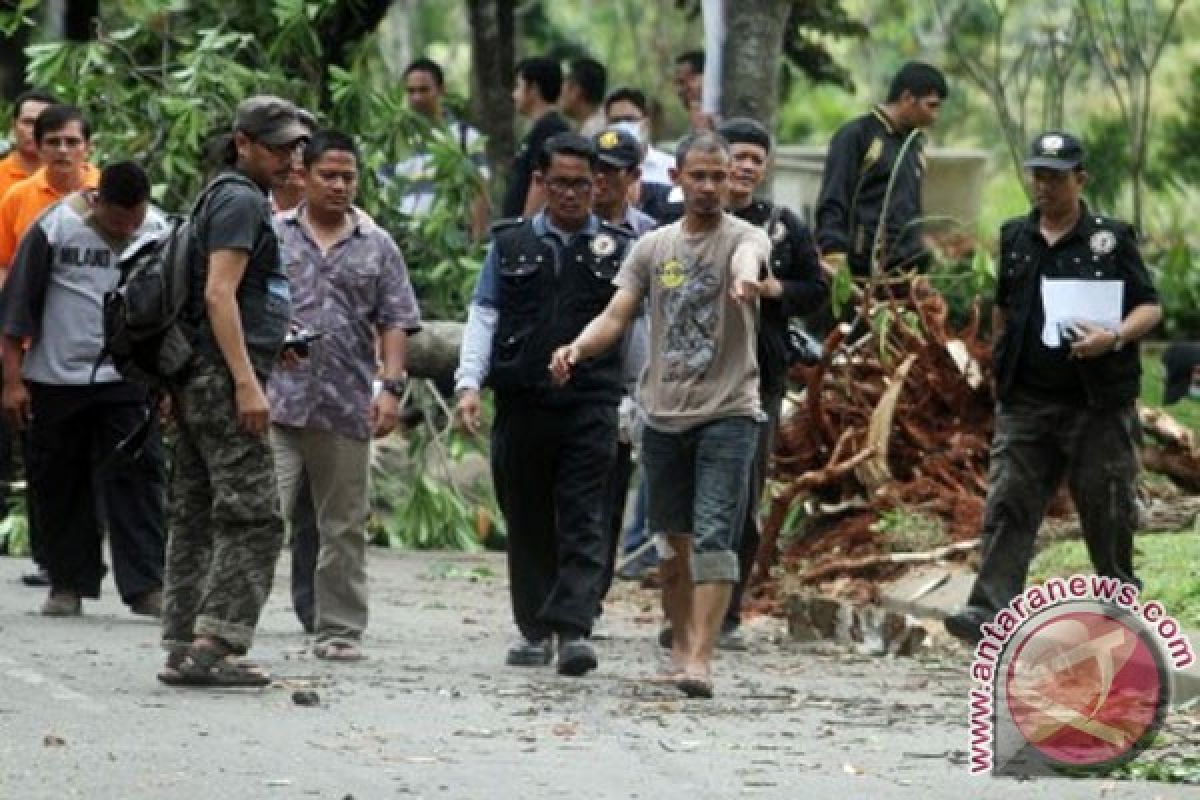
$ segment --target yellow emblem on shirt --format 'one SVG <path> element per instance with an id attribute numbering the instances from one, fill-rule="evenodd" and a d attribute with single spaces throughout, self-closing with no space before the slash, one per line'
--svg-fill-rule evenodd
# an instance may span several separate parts
<path id="1" fill-rule="evenodd" d="M 610 149 L 616 146 L 619 142 L 618 134 L 614 131 L 605 131 L 598 139 L 599 146 L 604 149 Z"/>
<path id="2" fill-rule="evenodd" d="M 658 267 L 657 272 L 661 287 L 668 289 L 676 289 L 684 283 L 686 275 L 686 271 L 682 263 L 676 259 L 669 259 Z"/>

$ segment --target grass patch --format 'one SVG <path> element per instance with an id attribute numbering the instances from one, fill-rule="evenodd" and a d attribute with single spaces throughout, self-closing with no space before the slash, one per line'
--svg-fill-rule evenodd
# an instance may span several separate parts
<path id="1" fill-rule="evenodd" d="M 1200 533 L 1189 530 L 1176 533 L 1141 534 L 1135 538 L 1135 567 L 1144 584 L 1141 597 L 1160 601 L 1168 612 L 1190 631 L 1200 630 Z M 1077 573 L 1092 573 L 1092 567 L 1082 540 L 1063 540 L 1051 543 L 1037 555 L 1030 570 L 1030 583 L 1039 583 L 1051 577 L 1065 577 Z"/>
<path id="2" fill-rule="evenodd" d="M 1200 433 L 1200 402 L 1187 397 L 1168 407 L 1163 406 L 1162 399 L 1164 384 L 1164 369 L 1161 359 L 1162 348 L 1156 347 L 1143 348 L 1142 359 L 1141 401 L 1148 406 L 1164 408 L 1169 414 L 1182 424 Z"/>

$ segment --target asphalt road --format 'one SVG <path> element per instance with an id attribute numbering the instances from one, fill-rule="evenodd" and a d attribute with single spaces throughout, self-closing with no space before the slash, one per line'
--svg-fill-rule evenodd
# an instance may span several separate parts
<path id="1" fill-rule="evenodd" d="M 279 678 L 271 688 L 222 692 L 168 689 L 153 679 L 162 659 L 154 623 L 129 616 L 106 586 L 107 596 L 75 619 L 45 619 L 35 615 L 43 593 L 18 585 L 25 562 L 0 558 L 0 798 L 130 800 L 462 798 L 698 800 L 702 798 L 1025 798 L 1196 798 L 1198 790 L 1147 783 L 1054 780 L 1018 781 L 971 777 L 966 771 L 966 650 L 938 650 L 920 659 L 864 658 L 841 646 L 791 644 L 777 620 L 757 620 L 751 627 L 752 651 L 721 657 L 715 701 L 684 700 L 674 691 L 639 680 L 657 669 L 655 598 L 623 585 L 606 613 L 613 638 L 600 642 L 601 669 L 584 679 L 559 678 L 552 670 L 502 667 L 503 652 L 512 634 L 501 558 L 372 552 L 372 616 L 363 663 L 334 666 L 313 658 L 287 604 L 285 562 L 252 655 Z M 308 708 L 292 702 L 295 690 L 317 691 L 320 705 Z M 1175 716 L 1173 724 L 1200 736 L 1200 719 Z"/>

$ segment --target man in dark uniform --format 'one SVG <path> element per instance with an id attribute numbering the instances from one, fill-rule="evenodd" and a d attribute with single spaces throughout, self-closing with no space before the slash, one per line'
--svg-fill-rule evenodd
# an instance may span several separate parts
<path id="1" fill-rule="evenodd" d="M 507 527 L 511 601 L 521 640 L 508 651 L 506 663 L 514 667 L 547 665 L 552 658 L 551 635 L 558 637 L 558 672 L 578 676 L 597 667 L 596 655 L 588 640 L 600 596 L 605 559 L 604 506 L 606 482 L 614 463 L 617 437 L 617 405 L 623 392 L 620 347 L 588 361 L 565 387 L 553 386 L 548 368 L 552 351 L 573 339 L 605 307 L 615 290 L 612 283 L 633 234 L 625 228 L 602 222 L 591 210 L 596 151 L 590 139 L 568 132 L 549 138 L 541 152 L 533 178 L 548 200 L 543 213 L 498 223 L 469 311 L 456 379 L 459 418 L 471 432 L 480 426 L 480 388 L 485 382 L 494 389 L 496 414 L 492 436 L 492 476 Z"/>
<path id="2" fill-rule="evenodd" d="M 895 74 L 885 103 L 840 128 L 831 141 L 826 158 L 816 216 L 817 242 L 827 263 L 836 269 L 848 264 L 854 276 L 869 276 L 874 261 L 883 270 L 899 270 L 923 266 L 928 256 L 922 241 L 920 219 L 922 214 L 921 185 L 925 162 L 921 129 L 933 125 L 948 91 L 945 79 L 939 70 L 924 63 L 908 62 Z M 884 208 L 890 182 L 892 195 Z M 877 238 L 880 220 L 886 222 Z"/>
<path id="3" fill-rule="evenodd" d="M 562 82 L 561 67 L 556 60 L 545 57 L 523 59 L 516 67 L 516 83 L 512 94 L 516 111 L 531 121 L 531 126 L 518 148 L 502 205 L 502 216 L 511 218 L 525 214 L 531 216 L 541 208 L 546 199 L 541 187 L 532 178 L 544 144 L 551 136 L 571 130 L 569 124 L 557 108 Z"/>
<path id="4" fill-rule="evenodd" d="M 1141 373 L 1137 342 L 1162 319 L 1157 294 L 1138 251 L 1136 232 L 1127 223 L 1093 214 L 1080 199 L 1087 177 L 1082 146 L 1075 135 L 1054 131 L 1035 138 L 1026 167 L 1031 171 L 1035 206 L 1029 215 L 1011 220 L 1002 227 L 1000 269 L 993 314 L 995 380 L 998 402 L 983 530 L 982 564 L 965 609 L 945 619 L 948 632 L 971 643 L 982 638 L 981 627 L 1023 590 L 1044 510 L 1064 476 L 1079 515 L 1090 557 L 1097 573 L 1140 586 L 1133 569 L 1133 533 L 1137 523 L 1136 496 L 1138 419 L 1136 408 Z M 1110 292 L 1111 310 L 1098 301 L 1094 315 L 1105 319 L 1061 318 L 1054 298 L 1062 288 L 1073 294 Z"/>
<path id="5" fill-rule="evenodd" d="M 742 596 L 760 544 L 757 513 L 788 382 L 790 318 L 813 313 L 827 301 L 829 291 L 811 231 L 792 210 L 754 196 L 765 178 L 772 140 L 766 128 L 755 120 L 743 117 L 727 120 L 718 127 L 718 132 L 730 145 L 732 160 L 729 190 L 729 211 L 735 216 L 763 228 L 771 239 L 770 272 L 764 276 L 757 343 L 760 398 L 767 422 L 759 427 L 759 445 L 749 480 L 751 493 L 739 548 L 740 577 L 733 594 L 718 645 L 724 649 L 744 649 L 738 632 Z"/>

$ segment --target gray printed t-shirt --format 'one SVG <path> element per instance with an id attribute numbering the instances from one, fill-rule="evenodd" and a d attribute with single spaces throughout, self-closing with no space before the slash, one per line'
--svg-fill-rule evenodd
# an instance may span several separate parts
<path id="1" fill-rule="evenodd" d="M 682 432 L 717 419 L 738 416 L 761 417 L 756 350 L 758 304 L 736 301 L 730 296 L 735 252 L 757 264 L 766 264 L 771 242 L 762 230 L 725 213 L 713 232 L 695 235 L 684 234 L 681 220 L 647 234 L 636 242 L 613 282 L 649 302 L 649 359 L 639 384 L 639 399 L 650 427 L 668 433 Z"/>
<path id="2" fill-rule="evenodd" d="M 89 199 L 83 192 L 75 192 L 48 209 L 27 231 L 14 258 L 12 270 L 4 291 L 3 330 L 7 335 L 32 339 L 21 369 L 26 380 L 60 387 L 115 383 L 123 380 L 109 360 L 97 364 L 103 348 L 103 301 L 106 293 L 116 288 L 121 277 L 117 261 L 127 242 L 115 242 L 103 234 L 92 222 Z M 151 208 L 133 238 L 162 230 L 166 221 L 158 210 Z"/>

